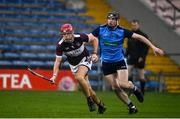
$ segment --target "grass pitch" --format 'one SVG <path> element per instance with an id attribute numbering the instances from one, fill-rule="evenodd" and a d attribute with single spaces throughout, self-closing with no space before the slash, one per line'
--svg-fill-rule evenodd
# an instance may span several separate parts
<path id="1" fill-rule="evenodd" d="M 97 114 L 97 112 L 89 112 L 87 107 L 86 100 L 81 92 L 68 92 L 54 91 L 48 92 L 21 91 L 0 91 L 0 118 L 8 117 L 11 118 L 49 118 L 106 118 L 128 118 L 132 117 L 133 118 L 139 117 L 147 118 L 156 117 L 161 118 L 180 117 L 180 94 L 164 93 L 146 93 L 144 103 L 139 103 L 133 95 L 131 98 L 138 109 L 140 111 L 136 114 L 129 115 L 127 108 L 121 101 L 120 102 L 113 92 L 98 92 L 97 94 L 103 101 L 106 104 L 107 108 L 106 112 L 103 114 Z"/>

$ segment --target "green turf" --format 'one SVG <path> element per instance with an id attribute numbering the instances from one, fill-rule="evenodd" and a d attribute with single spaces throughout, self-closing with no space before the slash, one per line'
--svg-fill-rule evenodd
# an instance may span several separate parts
<path id="1" fill-rule="evenodd" d="M 174 117 L 180 117 L 180 94 L 160 93 L 146 93 L 145 98 L 145 103 L 140 103 L 134 98 L 136 97 L 131 97 L 134 103 L 139 109 L 139 113 L 131 115 L 128 114 L 127 107 L 118 100 L 114 93 L 110 92 L 100 92 L 96 93 L 103 99 L 107 107 L 107 110 L 105 114 L 101 115 L 97 114 L 97 112 L 89 112 L 87 106 L 86 101 L 82 93 L 83 92 L 62 92 L 58 91 L 46 92 L 21 91 L 20 91 L 0 91 L 0 118 L 6 117 L 10 117 L 10 118 L 14 117 L 19 118 L 17 117 L 29 118 L 34 117 L 41 118 L 69 118 L 74 117 L 79 118 L 77 117 L 88 118 L 107 118 L 134 117 L 162 117 L 160 118 L 167 117 L 165 118 Z"/>

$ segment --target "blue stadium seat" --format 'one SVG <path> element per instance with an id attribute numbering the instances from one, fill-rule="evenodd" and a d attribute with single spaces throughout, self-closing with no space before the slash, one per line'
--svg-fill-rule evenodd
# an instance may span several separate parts
<path id="1" fill-rule="evenodd" d="M 19 50 L 23 51 L 24 50 L 28 50 L 30 46 L 28 45 L 13 45 L 11 46 L 13 50 Z"/>
<path id="2" fill-rule="evenodd" d="M 44 8 L 39 7 L 37 8 L 28 8 L 28 11 L 44 11 Z"/>
<path id="3" fill-rule="evenodd" d="M 53 42 L 48 40 L 50 39 L 42 38 L 34 38 L 28 37 L 24 37 L 20 39 L 23 41 L 28 42 Z"/>
<path id="4" fill-rule="evenodd" d="M 25 23 L 20 23 L 23 24 L 25 26 L 37 26 L 38 24 L 38 27 L 40 23 L 41 25 L 41 23 L 27 22 L 23 22 Z"/>
<path id="5" fill-rule="evenodd" d="M 56 41 L 52 38 L 53 39 L 49 38 L 39 38 L 41 39 L 37 39 L 37 41 L 48 42 L 52 43 Z"/>
<path id="6" fill-rule="evenodd" d="M 11 11 L 30 11 L 28 8 L 24 7 L 11 7 Z"/>
<path id="7" fill-rule="evenodd" d="M 30 61 L 28 62 L 30 66 L 45 66 L 47 64 L 45 62 L 41 61 Z"/>
<path id="8" fill-rule="evenodd" d="M 1 33 L 6 33 L 11 34 L 15 32 L 14 30 L 10 29 L 5 29 L 1 30 Z"/>
<path id="9" fill-rule="evenodd" d="M 47 30 L 47 32 L 45 33 L 53 35 L 54 34 L 55 35 L 59 33 L 59 31 L 57 30 Z"/>
<path id="10" fill-rule="evenodd" d="M 40 30 L 32 29 L 34 30 L 30 30 L 29 33 L 32 34 L 44 34 L 44 30 Z"/>
<path id="11" fill-rule="evenodd" d="M 46 46 L 36 45 L 30 45 L 30 49 L 33 50 L 46 50 Z"/>
<path id="12" fill-rule="evenodd" d="M 45 47 L 49 50 L 51 50 L 55 51 L 56 47 L 55 45 L 48 45 Z"/>
<path id="13" fill-rule="evenodd" d="M 51 19 L 51 16 L 49 15 L 37 15 L 36 17 L 40 19 Z"/>
<path id="14" fill-rule="evenodd" d="M 33 38 L 28 37 L 24 37 L 20 39 L 23 41 L 30 42 L 34 41 Z"/>
<path id="15" fill-rule="evenodd" d="M 5 11 L 3 10 L 7 11 L 8 9 L 8 11 L 12 9 L 9 7 L 0 7 L 0 11 Z"/>
<path id="16" fill-rule="evenodd" d="M 2 53 L 0 53 L 0 58 L 1 60 L 4 56 L 4 54 Z"/>
<path id="17" fill-rule="evenodd" d="M 54 37 L 52 38 L 46 38 L 47 43 L 48 42 L 55 43 L 59 42 L 60 38 L 59 40 L 59 37 Z"/>
<path id="18" fill-rule="evenodd" d="M 9 58 L 19 58 L 20 57 L 19 53 L 7 52 L 5 52 L 4 55 L 4 57 Z"/>
<path id="19" fill-rule="evenodd" d="M 7 22 L 7 25 L 10 26 L 22 26 L 22 23 L 18 22 Z"/>
<path id="20" fill-rule="evenodd" d="M 42 59 L 49 58 L 47 59 L 51 59 L 55 58 L 55 54 L 49 53 L 38 53 L 37 56 Z"/>
<path id="21" fill-rule="evenodd" d="M 19 14 L 19 18 L 36 18 L 36 15 L 32 15 L 34 16 L 30 15 L 25 14 L 27 15 L 23 14 Z"/>
<path id="22" fill-rule="evenodd" d="M 36 4 L 44 5 L 48 5 L 51 4 L 50 1 L 38 0 Z"/>
<path id="23" fill-rule="evenodd" d="M 21 15 L 19 14 L 3 14 L 3 18 L 21 18 Z"/>
<path id="24" fill-rule="evenodd" d="M 54 61 L 46 61 L 45 64 L 49 66 L 53 66 L 54 65 Z"/>
<path id="25" fill-rule="evenodd" d="M 4 37 L 6 41 L 12 42 L 13 41 L 22 41 L 22 39 L 17 37 L 6 36 L 8 37 Z"/>
<path id="26" fill-rule="evenodd" d="M 37 54 L 35 53 L 20 53 L 20 57 L 23 58 L 37 58 Z"/>
<path id="27" fill-rule="evenodd" d="M 12 64 L 12 62 L 10 61 L 2 61 L 1 59 L 0 64 L 0 66 L 11 66 Z"/>
<path id="28" fill-rule="evenodd" d="M 0 10 L 3 11 L 17 11 L 15 12 L 22 11 L 32 11 L 47 12 L 54 12 L 58 13 L 56 12 L 67 13 L 71 13 L 76 11 L 70 10 L 65 10 L 59 7 L 57 8 L 58 7 L 54 8 L 56 7 L 49 8 L 43 7 L 44 8 L 40 7 L 33 8 L 31 7 L 21 7 L 17 6 L 19 7 L 11 6 L 13 7 L 6 6 L 2 6 L 4 7 L 0 7 Z"/>
<path id="29" fill-rule="evenodd" d="M 0 45 L 0 49 L 5 50 L 11 50 L 11 45 Z"/>
<path id="30" fill-rule="evenodd" d="M 7 3 L 19 3 L 21 1 L 19 0 L 4 0 L 6 4 Z"/>
<path id="31" fill-rule="evenodd" d="M 18 34 L 27 34 L 27 31 L 22 29 L 17 29 L 16 32 Z"/>
<path id="32" fill-rule="evenodd" d="M 5 14 L 0 14 L 0 18 L 5 18 Z"/>
<path id="33" fill-rule="evenodd" d="M 29 66 L 29 63 L 27 61 L 15 60 L 13 62 L 12 60 L 12 65 L 17 66 Z"/>
<path id="34" fill-rule="evenodd" d="M 6 26 L 7 24 L 7 22 L 0 22 L 0 26 Z M 0 32 L 1 34 L 1 30 Z"/>
<path id="35" fill-rule="evenodd" d="M 5 0 L 0 0 L 0 3 L 5 3 Z"/>
<path id="36" fill-rule="evenodd" d="M 24 3 L 33 4 L 38 0 L 19 0 L 19 3 Z"/>

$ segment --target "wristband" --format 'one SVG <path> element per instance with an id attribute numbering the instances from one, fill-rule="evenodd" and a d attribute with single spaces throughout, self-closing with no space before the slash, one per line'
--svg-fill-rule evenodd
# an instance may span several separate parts
<path id="1" fill-rule="evenodd" d="M 92 54 L 96 54 L 97 56 L 97 52 L 93 52 Z"/>
<path id="2" fill-rule="evenodd" d="M 57 74 L 53 74 L 53 76 L 57 76 Z"/>

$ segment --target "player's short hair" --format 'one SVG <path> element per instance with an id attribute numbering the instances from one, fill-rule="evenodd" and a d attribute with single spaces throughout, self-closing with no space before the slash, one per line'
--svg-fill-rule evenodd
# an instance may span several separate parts
<path id="1" fill-rule="evenodd" d="M 109 12 L 107 15 L 107 20 L 109 18 L 113 18 L 117 20 L 120 19 L 120 15 L 119 12 L 115 11 L 111 11 L 113 12 Z"/>
<path id="2" fill-rule="evenodd" d="M 61 34 L 72 33 L 73 33 L 74 30 L 72 25 L 69 23 L 65 23 L 67 24 L 63 24 L 60 28 L 60 30 Z"/>
<path id="3" fill-rule="evenodd" d="M 139 25 L 140 21 L 136 19 L 134 19 L 130 22 L 134 23 L 138 23 Z"/>

